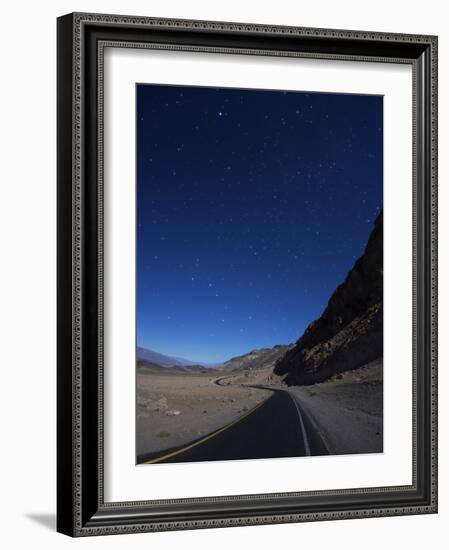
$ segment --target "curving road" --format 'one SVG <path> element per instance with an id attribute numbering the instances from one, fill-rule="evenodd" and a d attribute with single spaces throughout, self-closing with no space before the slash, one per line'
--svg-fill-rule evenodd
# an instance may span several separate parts
<path id="1" fill-rule="evenodd" d="M 242 418 L 207 436 L 184 446 L 164 451 L 163 453 L 148 454 L 138 457 L 138 463 L 153 463 L 188 462 L 269 458 L 293 457 L 329 454 L 319 435 L 303 412 L 299 403 L 287 390 L 264 386 L 250 386 L 259 389 L 269 389 L 273 395 Z M 223 377 L 214 381 L 219 385 Z"/>

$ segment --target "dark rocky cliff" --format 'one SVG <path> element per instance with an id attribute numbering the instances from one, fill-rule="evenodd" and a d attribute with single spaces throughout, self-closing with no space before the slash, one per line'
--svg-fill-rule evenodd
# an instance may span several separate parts
<path id="1" fill-rule="evenodd" d="M 335 374 L 359 367 L 382 356 L 383 342 L 383 223 L 381 212 L 377 218 L 363 255 L 358 259 L 342 284 L 334 291 L 322 316 L 311 323 L 292 349 L 276 362 L 275 373 L 279 375 L 286 375 L 285 382 L 290 385 L 311 384 L 324 381 Z"/>

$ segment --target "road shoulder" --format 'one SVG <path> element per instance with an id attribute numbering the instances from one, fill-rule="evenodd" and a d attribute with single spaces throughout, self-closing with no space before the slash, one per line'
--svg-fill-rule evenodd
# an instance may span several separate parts
<path id="1" fill-rule="evenodd" d="M 379 361 L 346 374 L 337 379 L 324 383 L 307 386 L 289 387 L 289 393 L 298 400 L 307 418 L 316 428 L 320 434 L 330 454 L 379 453 L 383 452 L 382 385 L 382 365 Z"/>

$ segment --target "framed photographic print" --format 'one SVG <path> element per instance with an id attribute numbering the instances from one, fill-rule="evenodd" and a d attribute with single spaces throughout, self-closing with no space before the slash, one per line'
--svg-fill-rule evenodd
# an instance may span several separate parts
<path id="1" fill-rule="evenodd" d="M 77 13 L 58 18 L 58 531 L 75 536 L 427 513 L 437 512 L 437 232 L 437 37 L 428 36 L 163 19 Z"/>

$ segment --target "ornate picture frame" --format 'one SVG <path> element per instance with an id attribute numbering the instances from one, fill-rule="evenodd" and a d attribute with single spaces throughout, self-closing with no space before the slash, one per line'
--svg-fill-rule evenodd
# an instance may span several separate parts
<path id="1" fill-rule="evenodd" d="M 430 513 L 437 513 L 437 37 L 430 36 L 183 20 L 161 19 L 145 17 L 74 13 L 58 19 L 58 348 L 58 460 L 57 531 L 72 536 L 81 536 L 278 523 Z M 104 280 L 103 247 L 104 243 L 103 134 L 104 49 L 110 46 L 128 48 L 151 48 L 164 50 L 213 52 L 228 55 L 240 54 L 349 61 L 406 64 L 412 66 L 413 152 L 412 164 L 413 208 L 413 332 L 412 436 L 412 483 L 408 485 L 218 496 L 195 498 L 157 499 L 151 494 L 143 501 L 106 502 L 104 496 L 104 378 L 103 343 Z"/>

